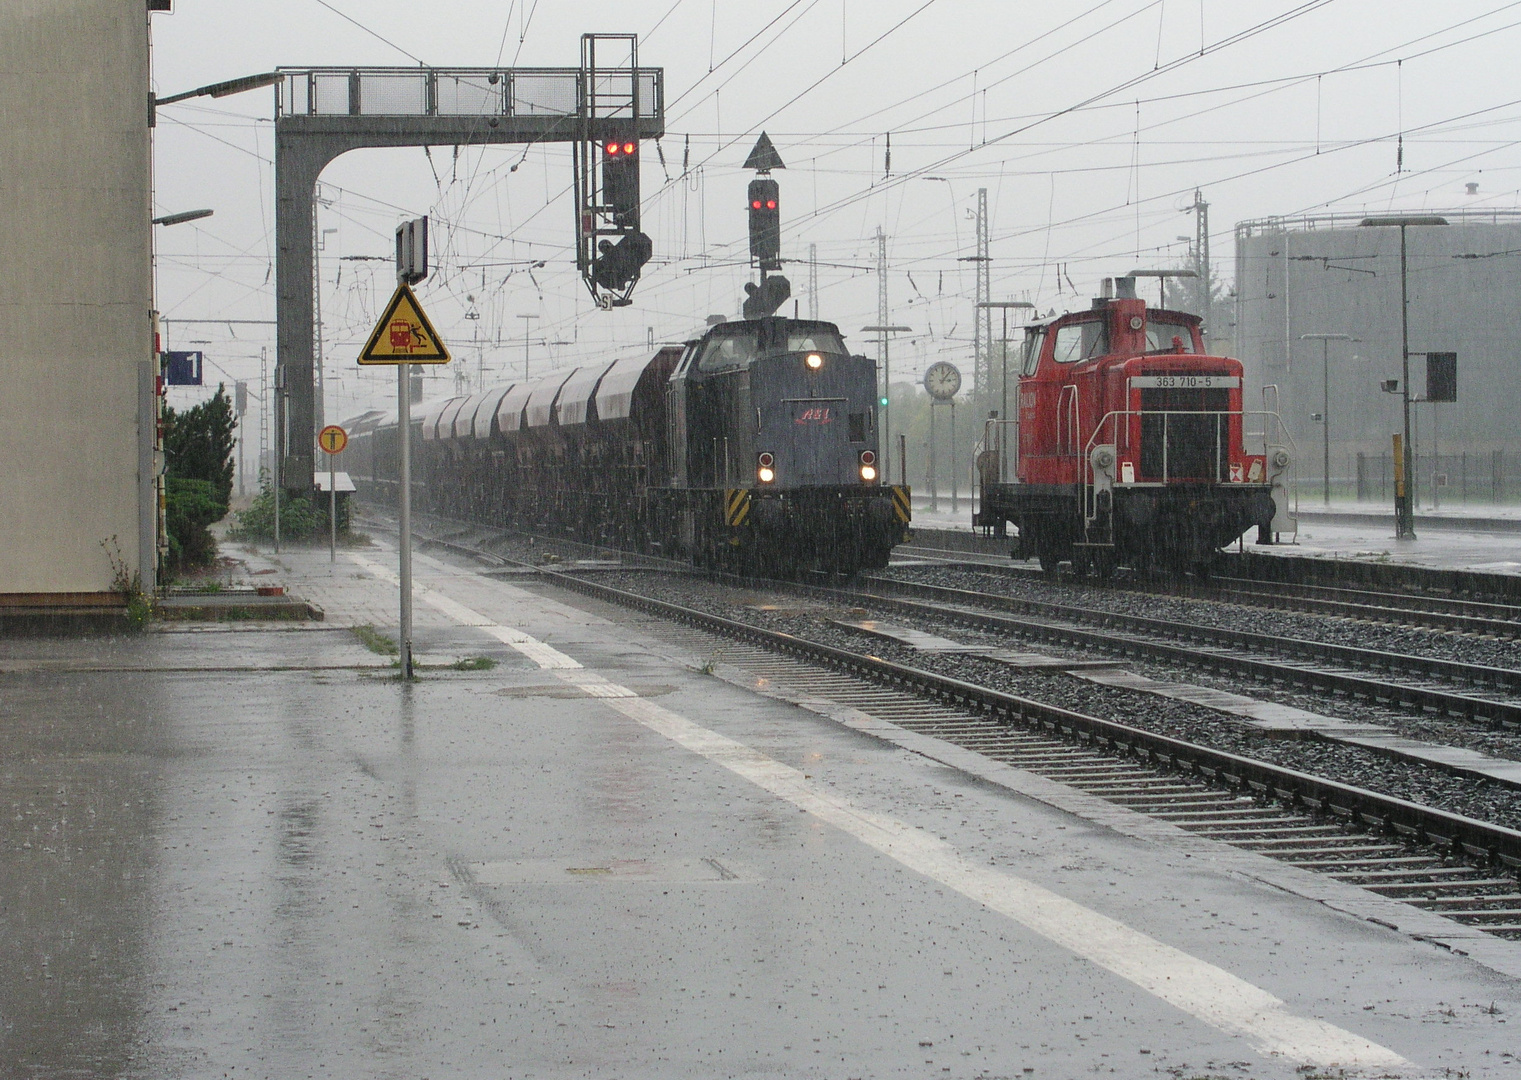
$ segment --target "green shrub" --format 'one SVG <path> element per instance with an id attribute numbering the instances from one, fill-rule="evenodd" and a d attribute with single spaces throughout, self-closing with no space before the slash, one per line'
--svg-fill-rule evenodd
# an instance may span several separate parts
<path id="1" fill-rule="evenodd" d="M 173 569 L 211 565 L 218 549 L 208 527 L 226 516 L 227 505 L 219 500 L 215 484 L 209 480 L 191 479 L 170 475 L 165 478 L 165 507 L 169 546 L 168 563 Z"/>
<path id="2" fill-rule="evenodd" d="M 163 442 L 167 476 L 207 481 L 213 485 L 216 499 L 222 504 L 224 516 L 230 502 L 234 471 L 233 455 L 237 422 L 232 402 L 223 385 L 219 385 L 215 394 L 209 399 L 183 412 L 179 412 L 166 405 L 163 411 Z"/>
<path id="3" fill-rule="evenodd" d="M 163 412 L 165 468 L 165 506 L 168 548 L 167 571 L 211 565 L 218 549 L 208 527 L 227 515 L 232 487 L 234 435 L 237 423 L 230 398 L 221 384 L 212 398 L 181 413 L 166 405 Z"/>
<path id="4" fill-rule="evenodd" d="M 309 497 L 293 497 L 282 493 L 280 504 L 281 539 L 286 540 L 298 540 L 309 539 L 327 527 L 326 506 L 318 508 Z M 272 539 L 274 535 L 274 492 L 268 476 L 261 477 L 261 490 L 247 508 L 236 515 L 236 524 L 229 532 L 229 538 L 236 540 Z"/>

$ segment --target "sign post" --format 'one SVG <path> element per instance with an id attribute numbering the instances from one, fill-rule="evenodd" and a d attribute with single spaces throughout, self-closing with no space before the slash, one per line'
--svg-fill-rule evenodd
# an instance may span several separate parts
<path id="1" fill-rule="evenodd" d="M 406 270 L 399 250 L 398 275 L 402 280 L 362 351 L 358 362 L 362 365 L 391 364 L 398 369 L 398 413 L 399 471 L 398 500 L 400 609 L 399 658 L 402 679 L 409 682 L 413 676 L 412 647 L 411 470 L 410 453 L 410 368 L 413 363 L 443 364 L 449 362 L 450 355 L 431 325 L 408 284 L 408 277 L 420 281 L 420 276 Z"/>
<path id="2" fill-rule="evenodd" d="M 321 447 L 327 454 L 329 462 L 330 528 L 330 563 L 336 563 L 336 457 L 345 449 L 348 439 L 346 431 L 339 425 L 327 425 L 319 434 L 318 440 Z"/>

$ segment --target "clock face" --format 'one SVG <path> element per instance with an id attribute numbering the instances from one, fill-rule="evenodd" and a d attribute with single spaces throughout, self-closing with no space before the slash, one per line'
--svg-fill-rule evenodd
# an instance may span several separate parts
<path id="1" fill-rule="evenodd" d="M 924 385 L 928 393 L 937 400 L 949 400 L 959 391 L 961 383 L 961 374 L 953 364 L 942 361 L 929 366 L 924 377 Z"/>

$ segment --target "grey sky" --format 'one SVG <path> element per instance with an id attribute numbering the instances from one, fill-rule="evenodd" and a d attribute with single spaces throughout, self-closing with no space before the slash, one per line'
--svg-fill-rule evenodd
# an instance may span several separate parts
<path id="1" fill-rule="evenodd" d="M 421 290 L 434 322 L 474 377 L 479 364 L 498 379 L 521 369 L 525 325 L 536 369 L 689 334 L 708 312 L 735 314 L 747 274 L 742 161 L 763 126 L 790 167 L 781 174 L 785 257 L 805 261 L 814 242 L 820 262 L 820 311 L 870 351 L 860 327 L 877 321 L 876 228 L 888 232 L 893 317 L 917 332 L 895 351 L 904 378 L 942 356 L 970 367 L 972 252 L 976 189 L 989 189 L 994 297 L 1031 299 L 1043 310 L 1085 304 L 1099 277 L 1183 258 L 1194 186 L 1211 202 L 1216 268 L 1230 272 L 1231 228 L 1240 219 L 1306 211 L 1521 204 L 1521 96 L 1509 74 L 1521 32 L 1521 3 L 1364 0 L 929 0 L 515 0 L 403 3 L 392 0 L 266 0 L 254 6 L 178 0 L 174 14 L 154 16 L 155 84 L 165 94 L 282 65 L 396 64 L 574 66 L 582 31 L 641 33 L 641 63 L 665 67 L 668 108 L 664 170 L 650 147 L 644 160 L 645 226 L 657 248 L 629 310 L 595 312 L 572 264 L 569 147 L 360 151 L 339 159 L 323 174 L 323 296 L 330 416 L 343 416 L 390 394 L 384 373 L 358 373 L 352 357 L 392 285 L 388 264 L 341 257 L 388 254 L 395 223 L 421 213 L 433 214 L 436 274 Z M 170 318 L 271 320 L 274 314 L 271 90 L 164 107 L 156 134 L 158 212 L 213 206 L 215 218 L 158 231 L 158 303 Z M 274 354 L 272 326 L 168 324 L 170 346 L 205 349 L 214 376 L 257 378 L 259 346 Z M 804 306 L 807 265 L 787 268 Z M 1397 136 L 1404 131 L 1403 172 L 1396 175 Z M 430 392 L 453 386 L 443 373 Z"/>

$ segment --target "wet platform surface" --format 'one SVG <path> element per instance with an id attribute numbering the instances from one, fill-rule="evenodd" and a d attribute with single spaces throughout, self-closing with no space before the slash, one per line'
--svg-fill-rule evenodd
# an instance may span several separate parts
<path id="1" fill-rule="evenodd" d="M 1263 554 L 1297 557 L 1349 559 L 1445 569 L 1461 569 L 1500 574 L 1521 574 L 1521 507 L 1477 503 L 1450 505 L 1437 510 L 1418 509 L 1414 521 L 1416 539 L 1396 540 L 1391 509 L 1371 503 L 1333 502 L 1329 508 L 1301 499 L 1298 535 L 1282 534 L 1281 544 L 1257 545 L 1255 528 L 1245 535 L 1245 549 Z M 915 494 L 914 525 L 932 545 L 934 529 L 972 534 L 972 502 L 964 497 L 959 514 L 949 511 L 949 499 L 941 497 L 939 511 L 931 509 L 928 501 Z"/>
<path id="2" fill-rule="evenodd" d="M 1488 940 L 1425 941 L 1433 920 L 1361 894 L 1132 816 L 920 737 L 893 741 L 891 724 L 850 724 L 760 693 L 661 635 L 660 624 L 521 580 L 505 581 L 420 558 L 417 638 L 427 668 L 409 688 L 345 626 L 394 627 L 394 555 L 371 549 L 328 564 L 325 551 L 281 556 L 281 581 L 328 612 L 323 627 L 181 627 L 131 640 L 0 642 L 0 934 L 0 1074 L 22 1076 L 233 1077 L 839 1077 L 1306 1076 L 1313 1070 L 1384 1076 L 1514 1076 L 1521 1047 L 1521 948 Z M 472 657 L 496 661 L 488 671 L 447 666 Z"/>

